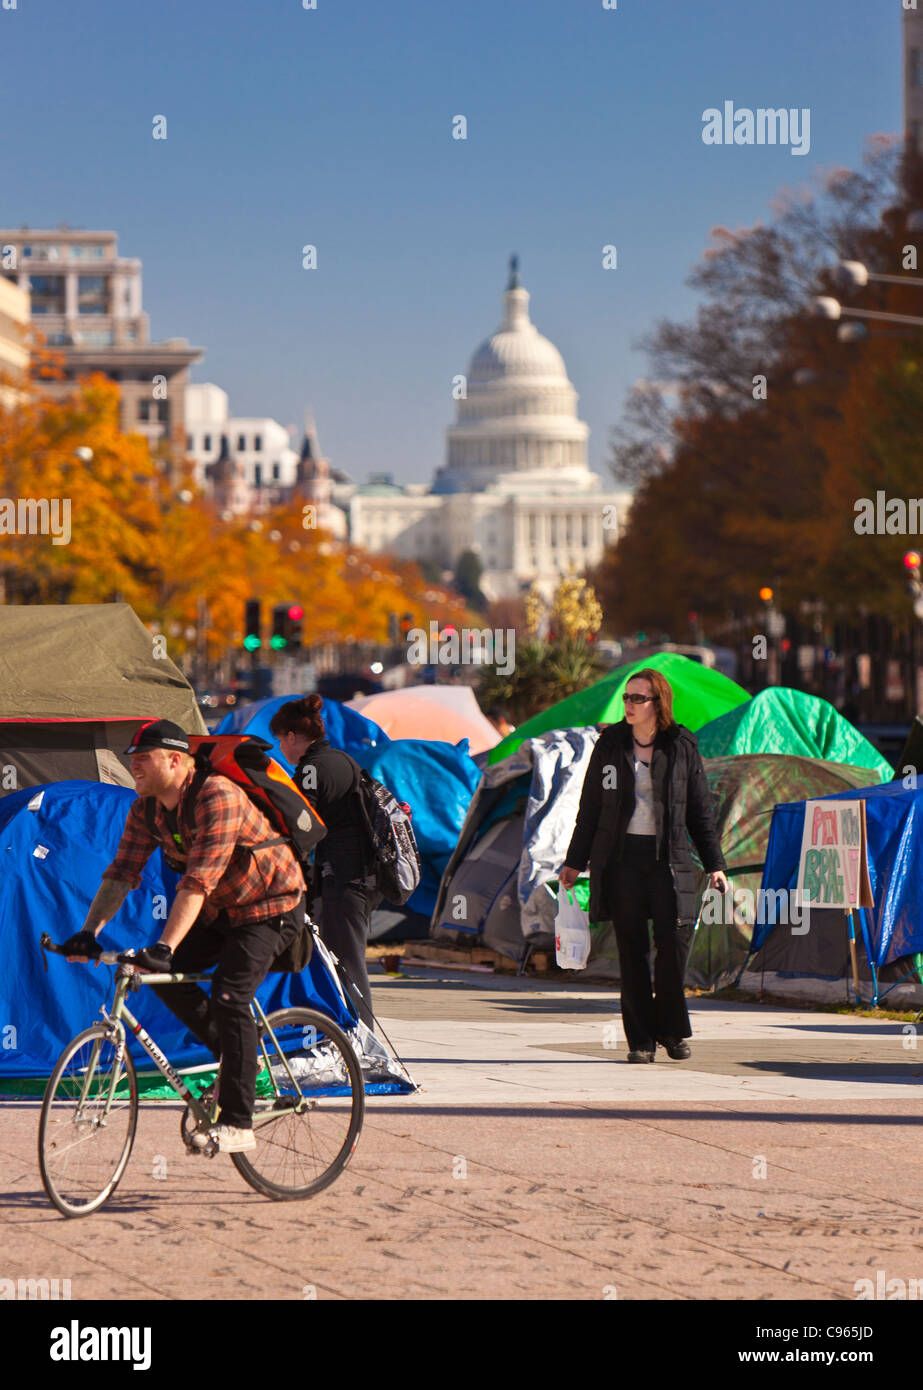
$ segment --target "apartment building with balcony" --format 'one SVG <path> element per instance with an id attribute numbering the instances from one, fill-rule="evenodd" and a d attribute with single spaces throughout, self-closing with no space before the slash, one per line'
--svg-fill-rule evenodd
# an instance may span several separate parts
<path id="1" fill-rule="evenodd" d="M 179 458 L 185 447 L 185 394 L 189 366 L 203 357 L 205 350 L 190 346 L 185 338 L 173 338 L 151 343 L 149 335 L 149 319 L 142 306 L 142 261 L 120 256 L 115 232 L 76 230 L 62 224 L 56 231 L 28 228 L 0 229 L 0 274 L 29 296 L 32 326 L 42 333 L 46 345 L 63 359 L 64 380 L 48 383 L 48 389 L 56 395 L 68 394 L 77 378 L 98 370 L 120 385 L 120 425 L 124 431 L 136 431 L 146 436 L 152 449 L 165 439 Z"/>

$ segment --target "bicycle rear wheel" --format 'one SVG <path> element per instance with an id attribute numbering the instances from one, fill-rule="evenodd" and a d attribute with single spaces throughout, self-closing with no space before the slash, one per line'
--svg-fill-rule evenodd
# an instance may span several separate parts
<path id="1" fill-rule="evenodd" d="M 260 1028 L 271 1062 L 269 1073 L 264 1066 L 258 1078 L 254 1126 L 257 1150 L 230 1155 L 243 1178 L 259 1192 L 278 1201 L 308 1198 L 329 1186 L 344 1169 L 356 1147 L 364 1115 L 365 1095 L 361 1067 L 348 1038 L 328 1016 L 309 1008 L 290 1008 L 270 1015 L 268 1022 L 298 1086 L 293 1082 L 264 1029 Z"/>
<path id="2" fill-rule="evenodd" d="M 117 1062 L 117 1041 L 111 1030 L 101 1023 L 76 1036 L 63 1051 L 47 1084 L 42 1104 L 38 1141 L 40 1173 L 46 1193 L 57 1209 L 69 1218 L 87 1215 L 99 1209 L 113 1193 L 125 1170 L 134 1140 L 138 1109 L 138 1091 L 134 1065 L 125 1047 Z"/>

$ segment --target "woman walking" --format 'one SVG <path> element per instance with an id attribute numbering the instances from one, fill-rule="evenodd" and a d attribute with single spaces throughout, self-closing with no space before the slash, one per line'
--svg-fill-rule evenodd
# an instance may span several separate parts
<path id="1" fill-rule="evenodd" d="M 631 1063 L 653 1062 L 658 1042 L 674 1060 L 689 1058 L 691 1029 L 684 993 L 684 973 L 695 921 L 694 869 L 689 846 L 689 834 L 710 877 L 709 886 L 726 892 L 728 883 L 701 756 L 693 733 L 673 720 L 672 689 L 662 674 L 648 667 L 632 676 L 623 695 L 625 719 L 601 730 L 584 779 L 575 828 L 558 881 L 568 889 L 590 863 L 590 920 L 614 922 L 621 970 L 621 1010 Z M 649 919 L 653 921 L 655 956 L 653 993 L 651 988 Z"/>
<path id="2" fill-rule="evenodd" d="M 323 700 L 315 694 L 281 705 L 269 723 L 286 760 L 297 765 L 294 780 L 327 826 L 327 834 L 315 850 L 312 916 L 317 913 L 320 938 L 343 965 L 348 979 L 361 997 L 355 1000 L 361 1018 L 371 1028 L 374 1024 L 365 955 L 371 914 L 382 900 L 368 863 L 358 792 L 359 765 L 344 751 L 332 747 L 326 737 L 322 716 Z"/>

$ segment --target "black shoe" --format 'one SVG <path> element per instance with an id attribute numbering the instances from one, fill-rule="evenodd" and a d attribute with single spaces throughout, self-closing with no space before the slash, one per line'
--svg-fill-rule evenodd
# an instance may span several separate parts
<path id="1" fill-rule="evenodd" d="M 652 1050 L 631 1050 L 628 1054 L 628 1063 L 653 1063 L 655 1059 L 655 1052 Z"/>
<path id="2" fill-rule="evenodd" d="M 665 1047 L 669 1057 L 675 1060 L 683 1060 L 688 1059 L 691 1055 L 691 1050 L 687 1042 L 683 1039 L 671 1038 L 660 1039 L 661 1044 Z"/>

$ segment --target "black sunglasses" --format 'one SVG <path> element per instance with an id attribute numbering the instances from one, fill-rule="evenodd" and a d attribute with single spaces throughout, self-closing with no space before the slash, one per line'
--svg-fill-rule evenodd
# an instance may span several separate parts
<path id="1" fill-rule="evenodd" d="M 653 701 L 655 702 L 660 698 L 655 696 L 647 696 L 635 693 L 623 693 L 622 698 L 624 703 L 637 705 Z"/>

